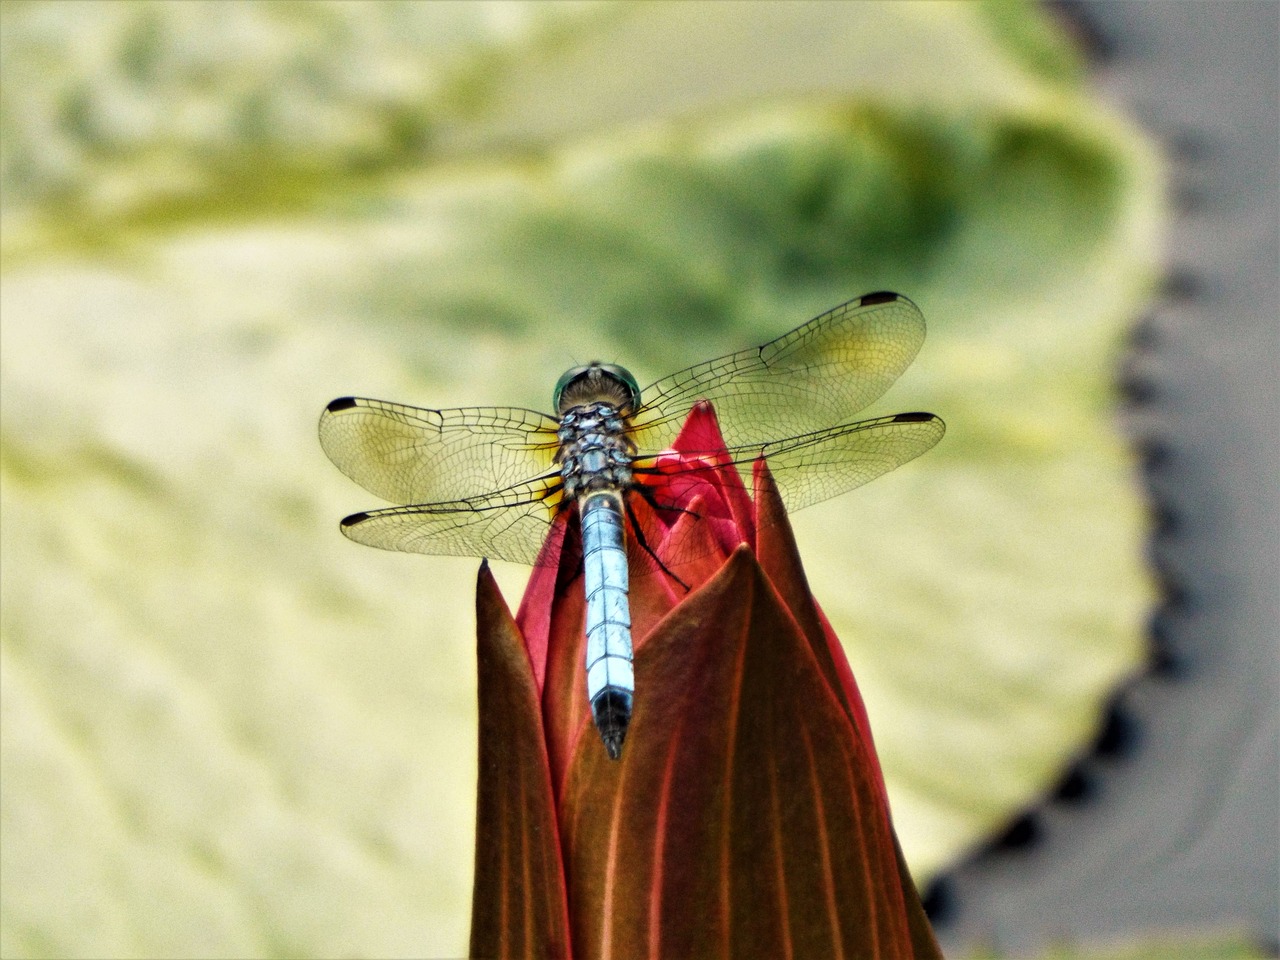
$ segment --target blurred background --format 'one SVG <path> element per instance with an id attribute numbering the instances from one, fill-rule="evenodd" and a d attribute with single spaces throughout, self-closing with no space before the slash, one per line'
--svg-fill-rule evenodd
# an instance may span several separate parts
<path id="1" fill-rule="evenodd" d="M 482 403 L 544 408 L 560 371 L 591 358 L 625 363 L 643 384 L 687 364 L 767 340 L 858 293 L 897 289 L 920 304 L 931 330 L 915 366 L 866 415 L 932 409 L 950 428 L 938 449 L 872 485 L 793 518 L 814 591 L 841 636 L 870 711 L 901 841 L 950 956 L 1272 957 L 1277 939 L 1276 500 L 1276 231 L 1276 4 L 774 3 L 6 2 L 0 6 L 0 550 L 0 954 L 6 957 L 459 957 L 466 951 L 472 862 L 475 772 L 474 561 L 380 553 L 342 539 L 338 518 L 381 505 L 337 472 L 318 449 L 314 422 L 329 399 L 349 393 L 432 407 Z M 513 608 L 528 572 L 503 565 L 497 575 Z"/>

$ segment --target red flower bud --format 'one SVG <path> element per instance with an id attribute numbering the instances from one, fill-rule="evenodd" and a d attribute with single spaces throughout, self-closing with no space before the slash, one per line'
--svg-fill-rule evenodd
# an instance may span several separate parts
<path id="1" fill-rule="evenodd" d="M 808 588 L 784 508 L 763 460 L 754 467 L 754 502 L 727 457 L 711 407 L 702 404 L 647 481 L 679 510 L 657 509 L 633 495 L 634 518 L 655 560 L 632 579 L 631 603 L 636 679 L 634 715 L 620 762 L 610 761 L 591 723 L 584 673 L 584 610 L 575 519 L 569 511 L 557 521 L 514 621 L 486 567 L 481 568 L 477 602 L 480 668 L 480 771 L 471 951 L 475 957 L 763 957 L 941 957 L 897 845 L 867 717 L 842 648 Z"/>

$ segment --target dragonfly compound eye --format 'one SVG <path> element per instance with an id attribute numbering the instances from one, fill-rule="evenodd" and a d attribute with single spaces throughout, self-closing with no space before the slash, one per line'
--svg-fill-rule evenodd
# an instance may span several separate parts
<path id="1" fill-rule="evenodd" d="M 617 365 L 594 362 L 588 365 L 571 368 L 558 379 L 553 395 L 553 404 L 557 415 L 562 417 L 573 408 L 593 403 L 602 403 L 613 407 L 610 413 L 617 411 L 627 415 L 638 409 L 640 401 L 640 391 L 634 376 L 626 369 Z"/>

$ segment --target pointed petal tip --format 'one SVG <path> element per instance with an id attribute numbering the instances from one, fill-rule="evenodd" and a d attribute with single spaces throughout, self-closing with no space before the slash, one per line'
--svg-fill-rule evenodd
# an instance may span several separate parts
<path id="1" fill-rule="evenodd" d="M 496 580 L 493 575 L 487 560 L 483 558 L 477 572 L 477 589 L 478 593 L 482 591 L 493 594 L 501 595 Z"/>
<path id="2" fill-rule="evenodd" d="M 505 631 L 508 627 L 507 621 L 511 621 L 510 627 L 518 637 L 519 633 L 512 618 L 509 607 L 491 570 L 486 561 L 481 563 L 477 572 L 476 593 L 477 626 L 483 629 L 489 629 L 500 626 Z"/>

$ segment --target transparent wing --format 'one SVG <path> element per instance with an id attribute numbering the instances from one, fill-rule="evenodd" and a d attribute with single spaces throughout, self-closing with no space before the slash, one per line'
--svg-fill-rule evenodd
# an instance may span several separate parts
<path id="1" fill-rule="evenodd" d="M 559 475 L 550 475 L 482 496 L 447 502 L 397 507 L 355 514 L 341 521 L 341 532 L 356 542 L 383 549 L 427 554 L 494 558 L 529 564 L 535 562 L 562 498 L 562 488 Z"/>
<path id="2" fill-rule="evenodd" d="M 730 461 L 743 472 L 748 472 L 758 457 L 764 456 L 788 510 L 794 511 L 839 495 L 866 483 L 921 455 L 939 442 L 946 430 L 942 419 L 927 413 L 904 413 L 834 427 L 767 443 L 732 447 L 728 451 Z M 689 463 L 689 472 L 710 469 L 694 460 Z M 649 472 L 651 468 L 642 461 L 637 466 L 637 473 Z M 669 475 L 677 471 L 665 466 L 661 473 Z"/>
<path id="3" fill-rule="evenodd" d="M 641 392 L 642 406 L 632 419 L 632 436 L 641 451 L 656 452 L 670 446 L 692 407 L 702 398 L 713 402 L 724 437 L 729 445 L 767 444 L 781 437 L 795 437 L 843 422 L 884 393 L 912 361 L 924 341 L 925 323 L 919 310 L 908 298 L 892 293 L 872 293 L 843 304 L 772 342 L 690 367 L 658 381 Z"/>
<path id="4" fill-rule="evenodd" d="M 429 410 L 376 400 L 346 397 L 333 400 L 320 417 L 319 440 L 326 454 L 343 473 L 381 499 L 398 503 L 424 503 L 436 501 L 457 501 L 510 487 L 548 472 L 557 448 L 557 421 L 544 414 L 525 409 L 494 407 Z"/>
<path id="5" fill-rule="evenodd" d="M 351 515 L 340 523 L 344 535 L 357 542 L 383 549 L 438 555 L 481 556 L 534 565 L 550 526 L 564 499 L 560 475 L 552 473 L 487 495 L 446 502 L 396 507 Z M 728 460 L 745 471 L 762 455 L 766 458 L 789 511 L 828 499 L 869 481 L 924 453 L 941 439 L 945 429 L 942 420 L 928 413 L 908 413 L 829 428 L 775 442 L 729 448 Z M 659 472 L 643 459 L 636 464 L 636 473 Z M 709 469 L 691 460 L 687 472 Z M 667 466 L 661 472 L 669 476 L 679 471 Z M 662 497 L 660 484 L 655 492 Z"/>

